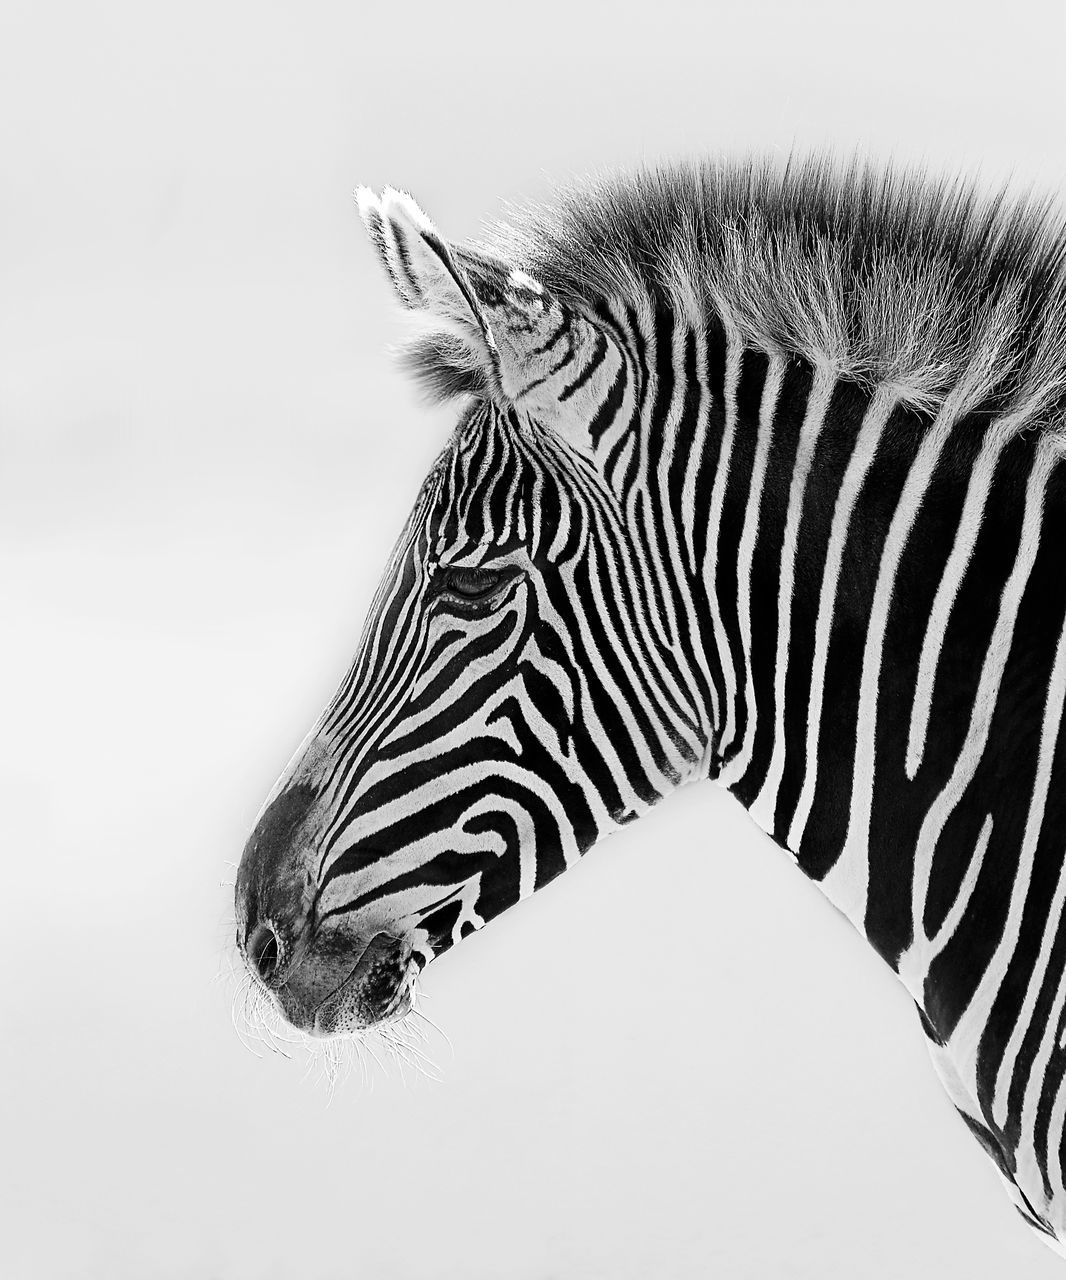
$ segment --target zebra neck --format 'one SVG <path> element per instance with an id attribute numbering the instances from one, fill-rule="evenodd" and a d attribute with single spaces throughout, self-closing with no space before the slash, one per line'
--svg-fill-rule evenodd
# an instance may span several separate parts
<path id="1" fill-rule="evenodd" d="M 797 817 L 808 801 L 794 765 L 809 719 L 815 722 L 824 696 L 830 626 L 838 606 L 845 550 L 856 498 L 869 472 L 895 402 L 886 394 L 874 395 L 800 359 L 748 349 L 724 336 L 719 377 L 715 376 L 713 351 L 708 362 L 710 390 L 722 406 L 718 423 L 710 413 L 705 429 L 715 460 L 709 502 L 710 531 L 705 569 L 711 646 L 717 661 L 714 755 L 716 779 L 738 796 L 763 828 L 794 852 L 798 847 Z"/>
<path id="2" fill-rule="evenodd" d="M 723 391 L 724 414 L 718 478 L 724 497 L 711 508 L 715 560 L 711 608 L 722 686 L 722 710 L 716 744 L 717 779 L 740 799 L 756 821 L 814 877 L 860 930 L 864 930 L 864 894 L 838 891 L 827 875 L 839 859 L 826 864 L 824 810 L 845 780 L 847 759 L 825 754 L 824 732 L 848 714 L 837 677 L 843 649 L 853 658 L 864 619 L 856 579 L 859 567 L 874 564 L 884 548 L 864 511 L 881 485 L 899 486 L 911 451 L 928 429 L 887 390 L 867 391 L 826 368 L 781 355 L 770 356 L 729 344 Z M 886 436 L 909 440 L 906 448 L 886 447 Z M 730 476 L 737 493 L 730 508 Z"/>
<path id="3" fill-rule="evenodd" d="M 1034 781 L 1022 766 L 996 766 L 987 727 L 995 715 L 1007 715 L 1034 670 L 1053 691 L 1062 615 L 1061 546 L 1066 544 L 1066 515 L 1058 447 L 1051 438 L 1020 433 L 1018 420 L 967 412 L 964 397 L 949 395 L 935 415 L 910 408 L 887 389 L 869 391 L 800 360 L 753 350 L 711 334 L 705 352 L 706 395 L 695 421 L 695 483 L 683 478 L 674 488 L 675 517 L 700 549 L 699 525 L 706 521 L 700 632 L 709 672 L 710 774 L 731 791 L 893 965 L 948 922 L 951 931 L 967 928 L 978 855 L 1019 827 Z M 1041 725 L 1018 732 L 1021 757 L 1035 767 Z M 921 992 L 929 965 L 915 960 L 908 983 Z M 928 874 L 934 848 L 944 870 L 940 878 Z M 1047 725 L 1056 724 L 1061 706 L 1052 697 Z M 1000 847 L 1001 856 L 1018 858 L 1018 842 Z M 983 786 L 988 800 L 963 806 Z M 981 644 L 993 644 L 995 660 L 983 658 Z"/>

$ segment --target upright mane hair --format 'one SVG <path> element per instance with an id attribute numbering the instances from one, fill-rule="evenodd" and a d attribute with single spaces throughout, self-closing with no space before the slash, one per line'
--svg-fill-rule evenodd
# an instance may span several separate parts
<path id="1" fill-rule="evenodd" d="M 1010 415 L 1016 426 L 1066 433 L 1066 220 L 1050 199 L 983 192 L 971 181 L 820 156 L 781 163 L 766 158 L 718 159 L 596 180 L 563 191 L 552 205 L 516 209 L 477 247 L 526 270 L 571 305 L 590 312 L 612 300 L 667 306 L 698 325 L 714 317 L 752 346 L 796 355 L 868 386 L 885 386 L 916 408 L 933 412 L 954 389 L 959 411 Z"/>

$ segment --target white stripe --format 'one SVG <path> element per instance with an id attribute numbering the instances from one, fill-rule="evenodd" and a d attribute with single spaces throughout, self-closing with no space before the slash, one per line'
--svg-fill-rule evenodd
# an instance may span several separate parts
<path id="1" fill-rule="evenodd" d="M 947 946 L 962 920 L 972 898 L 987 851 L 994 825 L 991 813 L 986 816 L 963 877 L 955 900 L 933 937 L 929 939 L 925 953 L 925 972 Z M 919 999 L 924 998 L 924 990 L 915 997 Z"/>
<path id="2" fill-rule="evenodd" d="M 761 401 L 753 468 L 738 551 L 738 619 L 745 665 L 745 732 L 739 752 L 722 770 L 718 780 L 725 787 L 742 777 L 750 762 L 754 742 L 757 712 L 755 701 L 752 660 L 751 576 L 762 495 L 773 436 L 774 419 L 786 367 L 786 358 L 774 353 L 769 360 Z M 718 744 L 718 752 L 721 756 L 734 741 L 736 725 L 731 715 L 727 733 L 723 731 Z"/>
<path id="3" fill-rule="evenodd" d="M 774 679 L 775 720 L 771 761 L 759 793 L 748 808 L 752 816 L 767 832 L 772 832 L 779 789 L 783 777 L 785 761 L 785 694 L 791 634 L 791 609 L 794 590 L 798 536 L 807 484 L 815 450 L 838 377 L 832 368 L 819 368 L 816 372 L 798 442 L 791 480 L 781 558 L 778 600 L 777 640 Z"/>
<path id="4" fill-rule="evenodd" d="M 872 601 L 871 615 L 864 646 L 856 726 L 856 742 L 848 829 L 840 857 L 820 883 L 823 892 L 862 931 L 864 927 L 869 875 L 869 829 L 874 783 L 877 706 L 885 636 L 897 572 L 912 527 L 953 424 L 966 397 L 966 387 L 959 387 L 946 399 L 935 421 L 925 432 L 905 482 L 884 543 Z"/>
<path id="5" fill-rule="evenodd" d="M 701 444 L 706 438 L 710 400 L 705 378 L 705 336 L 701 325 L 689 330 L 694 341 L 696 380 L 698 391 L 694 422 L 685 423 L 687 454 L 678 521 L 666 519 L 667 560 L 671 565 L 675 591 L 681 595 L 684 618 L 674 617 L 675 635 L 696 638 L 687 655 L 679 638 L 673 649 L 680 670 L 684 674 L 687 663 L 694 663 L 705 688 L 713 689 L 709 647 L 699 642 L 699 622 L 690 582 L 695 582 L 695 484 L 702 452 Z M 698 694 L 696 679 L 689 679 L 684 690 L 677 690 L 677 702 L 687 707 L 690 717 L 698 726 L 702 741 L 697 744 L 700 760 L 694 768 L 699 776 L 705 776 L 707 745 L 714 722 Z M 684 338 L 675 347 L 675 394 L 677 415 L 672 417 L 674 450 L 678 447 L 677 433 L 682 405 L 690 388 L 685 381 Z M 659 471 L 659 498 L 664 511 L 670 511 L 668 480 L 669 458 L 664 458 Z M 664 669 L 660 677 L 665 679 L 668 674 Z"/>
<path id="6" fill-rule="evenodd" d="M 737 418 L 737 395 L 743 351 L 741 339 L 735 330 L 728 329 L 726 333 L 726 360 L 724 384 L 724 400 L 725 420 L 710 501 L 707 553 L 702 572 L 711 612 L 714 650 L 721 666 L 723 707 L 718 705 L 716 684 L 712 682 L 712 723 L 717 726 L 724 724 L 723 733 L 730 733 L 736 694 L 736 683 L 731 653 L 717 598 L 716 580 L 723 505 L 734 444 Z"/>
<path id="7" fill-rule="evenodd" d="M 1047 973 L 1056 936 L 1062 923 L 1063 909 L 1066 904 L 1066 863 L 1060 869 L 1055 891 L 1048 913 L 1037 958 L 1030 975 L 1020 1010 L 997 1071 L 994 1113 L 999 1124 L 1005 1123 L 1009 1087 L 1024 1034 L 1029 1028 L 1036 1002 Z M 1055 749 L 1059 736 L 1066 692 L 1066 620 L 1064 620 L 1057 647 L 1041 732 L 1040 750 L 1026 839 L 1032 842 L 1032 850 L 1027 850 L 1023 841 L 1023 862 L 1034 855 L 1039 839 L 1050 781 Z M 1066 988 L 1061 980 L 1050 1016 L 1044 1026 L 1040 1048 L 1031 1068 L 1023 1113 L 1023 1131 L 1026 1126 L 1025 1116 L 1035 1107 L 1055 1036 Z"/>
<path id="8" fill-rule="evenodd" d="M 939 659 L 952 609 L 975 546 L 999 456 L 1010 435 L 1013 422 L 1008 419 L 991 427 L 971 474 L 966 497 L 953 545 L 937 589 L 922 646 L 909 731 L 905 768 L 908 779 L 913 779 L 923 758 Z"/>
<path id="9" fill-rule="evenodd" d="M 855 505 L 879 446 L 884 426 L 896 402 L 895 393 L 881 388 L 868 405 L 836 499 L 820 592 L 816 626 L 811 690 L 808 708 L 803 784 L 788 835 L 787 846 L 795 853 L 799 852 L 814 799 L 818 775 L 818 748 L 830 639 L 843 556 Z"/>
<path id="10" fill-rule="evenodd" d="M 711 397 L 706 375 L 707 353 L 705 331 L 701 325 L 694 329 L 695 343 L 695 358 L 698 393 L 696 420 L 687 447 L 686 469 L 681 491 L 681 508 L 682 528 L 687 554 L 688 566 L 695 577 L 696 561 L 695 530 L 697 517 L 696 506 L 696 481 L 703 454 L 702 446 L 706 438 Z"/>
<path id="11" fill-rule="evenodd" d="M 1052 1201 L 1061 1203 L 1066 1198 L 1061 1153 L 1060 1137 L 1066 1126 L 1066 1073 L 1060 1080 L 1059 1085 L 1051 1111 L 1049 1128 L 1048 1161 L 1049 1180 L 1052 1185 Z"/>

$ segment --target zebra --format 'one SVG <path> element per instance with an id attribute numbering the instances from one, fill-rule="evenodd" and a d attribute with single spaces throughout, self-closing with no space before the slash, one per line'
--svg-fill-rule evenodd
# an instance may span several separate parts
<path id="1" fill-rule="evenodd" d="M 715 159 L 582 183 L 466 245 L 446 241 L 406 192 L 358 190 L 359 212 L 413 332 L 403 360 L 430 397 L 458 403 L 456 426 L 425 480 L 376 593 L 353 666 L 268 797 L 242 855 L 236 886 L 237 945 L 258 986 L 297 1030 L 316 1037 L 354 1035 L 404 1019 L 422 969 L 687 781 L 711 779 L 728 789 L 890 965 L 915 1003 L 936 1071 L 959 1114 L 991 1159 L 1020 1215 L 1055 1250 L 1066 1253 L 1066 860 L 1066 740 L 1060 732 L 1066 695 L 1066 225 L 1048 201 L 984 194 L 973 182 L 817 155 L 803 160 Z"/>

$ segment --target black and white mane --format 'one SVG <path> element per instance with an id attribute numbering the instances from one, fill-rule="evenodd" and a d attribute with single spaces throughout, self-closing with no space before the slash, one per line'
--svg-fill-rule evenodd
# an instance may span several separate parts
<path id="1" fill-rule="evenodd" d="M 886 387 L 916 408 L 935 410 L 950 389 L 961 390 L 967 410 L 1016 415 L 1019 425 L 1066 430 L 1066 219 L 1049 199 L 984 193 L 971 181 L 819 157 L 780 164 L 768 159 L 717 160 L 598 180 L 563 192 L 551 206 L 516 209 L 478 248 L 524 269 L 568 303 L 587 310 L 611 300 L 669 306 L 691 322 L 713 312 L 748 345 L 791 353 L 865 385 Z"/>

